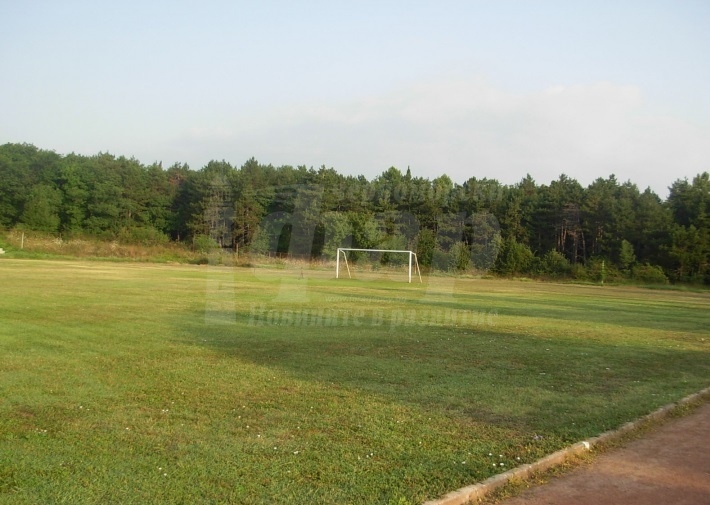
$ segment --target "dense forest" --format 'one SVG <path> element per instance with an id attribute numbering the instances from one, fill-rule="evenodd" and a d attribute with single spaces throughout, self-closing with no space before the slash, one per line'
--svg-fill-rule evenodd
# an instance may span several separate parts
<path id="1" fill-rule="evenodd" d="M 80 235 L 147 244 L 174 241 L 259 253 L 272 253 L 313 258 L 333 258 L 337 247 L 415 249 L 423 266 L 445 270 L 487 269 L 503 275 L 571 276 L 596 280 L 606 275 L 649 282 L 686 282 L 710 284 L 710 179 L 708 173 L 673 183 L 666 201 L 650 190 L 640 191 L 634 183 L 618 181 L 614 176 L 597 179 L 586 188 L 564 174 L 548 185 L 539 185 L 528 175 L 512 186 L 474 177 L 459 185 L 445 175 L 429 180 L 392 167 L 370 182 L 364 176 L 343 176 L 333 169 L 263 165 L 251 158 L 238 168 L 225 161 L 212 161 L 197 171 L 178 163 L 166 168 L 160 164 L 144 165 L 132 158 L 102 153 L 92 156 L 62 155 L 27 144 L 0 145 L 0 229 L 36 230 L 69 238 Z"/>

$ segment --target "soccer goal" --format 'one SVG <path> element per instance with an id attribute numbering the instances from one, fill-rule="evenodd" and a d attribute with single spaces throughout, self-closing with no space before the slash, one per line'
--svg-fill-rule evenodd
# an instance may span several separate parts
<path id="1" fill-rule="evenodd" d="M 412 283 L 412 270 L 414 266 L 419 277 L 420 283 L 422 283 L 422 279 L 416 253 L 408 250 L 394 250 L 372 249 L 350 248 L 338 248 L 336 258 L 336 279 L 339 278 L 341 254 L 344 261 L 349 278 L 352 278 L 349 266 L 346 252 L 355 251 L 364 252 L 387 253 L 400 253 L 409 255 L 408 268 L 408 282 Z"/>

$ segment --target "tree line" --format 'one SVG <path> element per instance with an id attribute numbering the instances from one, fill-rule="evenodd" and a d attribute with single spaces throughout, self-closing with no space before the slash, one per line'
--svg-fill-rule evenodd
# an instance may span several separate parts
<path id="1" fill-rule="evenodd" d="M 263 165 L 251 158 L 238 168 L 225 161 L 212 161 L 197 171 L 179 162 L 165 169 L 159 162 L 146 166 L 135 159 L 103 153 L 87 156 L 74 154 L 62 155 L 27 144 L 0 145 L 0 229 L 24 228 L 68 237 L 82 235 L 141 243 L 182 242 L 197 247 L 219 247 L 258 253 L 272 252 L 314 258 L 333 258 L 337 247 L 350 247 L 416 250 L 421 265 L 444 270 L 491 270 L 503 275 L 573 276 L 598 280 L 610 275 L 652 282 L 672 281 L 710 284 L 710 179 L 707 172 L 674 182 L 665 201 L 649 189 L 642 191 L 632 182 L 620 182 L 613 176 L 599 178 L 585 188 L 576 180 L 563 175 L 549 184 L 538 184 L 528 175 L 512 186 L 490 179 L 472 177 L 460 185 L 445 175 L 429 180 L 392 167 L 373 179 L 339 174 L 334 169 Z M 380 261 L 397 261 L 386 256 Z"/>

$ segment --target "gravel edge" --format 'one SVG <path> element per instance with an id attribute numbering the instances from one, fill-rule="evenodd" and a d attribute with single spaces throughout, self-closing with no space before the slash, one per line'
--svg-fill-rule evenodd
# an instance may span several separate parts
<path id="1" fill-rule="evenodd" d="M 525 464 L 500 474 L 491 477 L 482 482 L 461 488 L 447 494 L 443 497 L 424 502 L 424 505 L 466 505 L 483 497 L 514 479 L 521 480 L 526 480 L 534 473 L 542 472 L 554 467 L 561 465 L 571 457 L 587 452 L 596 446 L 614 441 L 633 431 L 638 429 L 650 421 L 659 421 L 668 417 L 679 408 L 688 404 L 710 398 L 710 387 L 690 395 L 678 401 L 664 406 L 655 411 L 636 420 L 627 423 L 616 429 L 605 432 L 597 436 L 574 444 L 566 448 L 551 454 L 531 464 Z"/>

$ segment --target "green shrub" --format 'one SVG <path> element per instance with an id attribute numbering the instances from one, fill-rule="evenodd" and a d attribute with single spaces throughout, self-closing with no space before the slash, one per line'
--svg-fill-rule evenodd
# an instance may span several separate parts
<path id="1" fill-rule="evenodd" d="M 153 227 L 133 227 L 131 228 L 123 228 L 119 233 L 118 239 L 124 243 L 135 244 L 139 244 L 147 246 L 156 245 L 163 245 L 169 243 L 169 237 Z"/>
<path id="2" fill-rule="evenodd" d="M 469 248 L 466 243 L 462 242 L 456 242 L 451 248 L 450 254 L 451 254 L 453 262 L 453 268 L 458 271 L 462 272 L 466 270 L 470 265 L 471 256 L 471 252 Z"/>
<path id="3" fill-rule="evenodd" d="M 669 280 L 660 266 L 646 264 L 644 265 L 638 265 L 633 268 L 632 275 L 633 279 L 640 282 L 650 284 L 668 284 Z"/>
<path id="4" fill-rule="evenodd" d="M 427 228 L 422 228 L 417 237 L 417 243 L 416 250 L 420 266 L 425 267 L 431 266 L 433 262 L 433 256 L 436 245 L 436 237 L 433 231 Z"/>
<path id="5" fill-rule="evenodd" d="M 534 262 L 535 257 L 533 253 L 527 245 L 519 243 L 513 239 L 503 241 L 502 249 L 496 260 L 495 270 L 499 273 L 505 275 L 512 275 L 523 274 L 531 272 Z"/>
<path id="6" fill-rule="evenodd" d="M 571 265 L 565 256 L 557 251 L 551 250 L 544 255 L 541 262 L 541 273 L 548 275 L 554 278 L 564 277 L 570 273 L 571 269 Z"/>
<path id="7" fill-rule="evenodd" d="M 621 272 L 626 275 L 632 275 L 632 268 L 636 262 L 636 257 L 634 253 L 633 245 L 625 239 L 621 243 L 621 247 L 619 253 L 619 259 L 618 263 L 621 269 Z"/>
<path id="8" fill-rule="evenodd" d="M 586 281 L 590 280 L 589 269 L 583 265 L 578 263 L 572 266 L 571 271 L 571 275 L 575 280 L 582 281 Z"/>
<path id="9" fill-rule="evenodd" d="M 611 262 L 608 259 L 596 257 L 591 259 L 587 262 L 586 271 L 587 269 L 588 280 L 595 282 L 609 282 L 613 283 L 622 282 L 626 279 L 620 270 Z"/>
<path id="10" fill-rule="evenodd" d="M 196 235 L 193 240 L 193 249 L 202 253 L 205 253 L 209 251 L 214 249 L 219 248 L 219 244 L 215 240 L 210 237 L 206 235 Z"/>
<path id="11" fill-rule="evenodd" d="M 431 265 L 432 270 L 437 271 L 448 271 L 452 270 L 455 264 L 455 259 L 453 255 L 449 252 L 445 252 L 437 248 L 433 250 Z"/>

